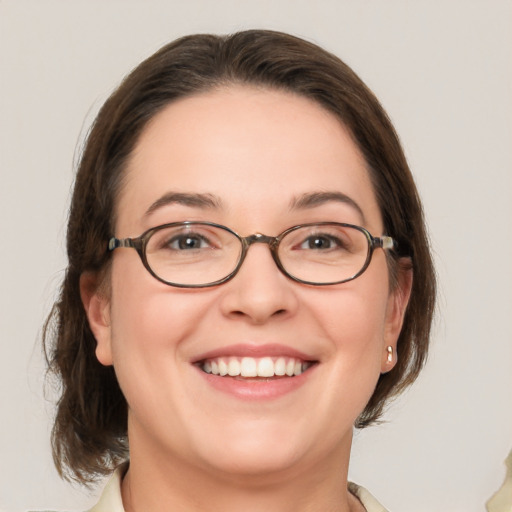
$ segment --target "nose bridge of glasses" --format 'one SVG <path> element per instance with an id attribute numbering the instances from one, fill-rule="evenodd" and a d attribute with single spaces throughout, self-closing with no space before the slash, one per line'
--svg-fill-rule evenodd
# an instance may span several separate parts
<path id="1" fill-rule="evenodd" d="M 242 239 L 244 247 L 244 253 L 247 253 L 247 251 L 251 245 L 259 243 L 268 245 L 273 258 L 275 260 L 278 258 L 277 253 L 278 237 L 268 236 L 261 233 L 256 233 L 243 238 Z"/>
<path id="2" fill-rule="evenodd" d="M 253 244 L 258 243 L 268 244 L 271 248 L 275 242 L 276 238 L 258 233 L 254 233 L 256 234 L 253 234 L 243 238 L 244 241 L 247 247 L 248 247 Z"/>
<path id="3" fill-rule="evenodd" d="M 238 269 L 240 268 L 247 255 L 249 247 L 254 244 L 264 244 L 268 245 L 272 258 L 279 269 L 283 271 L 282 265 L 277 254 L 277 248 L 279 237 L 268 236 L 260 233 L 256 233 L 245 237 L 240 237 L 242 242 L 243 248 L 240 259 Z"/>

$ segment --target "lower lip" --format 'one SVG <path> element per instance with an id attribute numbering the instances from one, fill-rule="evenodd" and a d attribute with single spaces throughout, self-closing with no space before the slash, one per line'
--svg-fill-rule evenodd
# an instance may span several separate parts
<path id="1" fill-rule="evenodd" d="M 217 390 L 243 400 L 270 400 L 278 398 L 296 390 L 306 383 L 317 365 L 313 365 L 300 375 L 292 377 L 286 377 L 274 378 L 269 380 L 243 379 L 232 377 L 223 377 L 207 373 L 198 368 L 197 369 L 208 384 Z"/>

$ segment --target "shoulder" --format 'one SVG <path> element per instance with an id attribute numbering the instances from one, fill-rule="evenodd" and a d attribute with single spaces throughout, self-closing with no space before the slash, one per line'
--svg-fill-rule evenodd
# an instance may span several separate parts
<path id="1" fill-rule="evenodd" d="M 365 508 L 367 512 L 388 512 L 386 508 L 378 502 L 374 496 L 370 492 L 364 488 L 354 483 L 349 482 L 348 487 L 350 492 L 359 499 L 359 500 Z"/>
<path id="2" fill-rule="evenodd" d="M 105 487 L 97 504 L 86 512 L 124 512 L 124 509 L 122 501 L 121 488 L 121 482 L 123 477 L 126 472 L 128 465 L 125 464 L 117 468 Z"/>
<path id="3" fill-rule="evenodd" d="M 86 512 L 125 512 L 122 503 L 121 486 L 121 482 L 128 466 L 123 465 L 114 472 L 105 487 L 97 504 Z M 57 512 L 55 511 L 37 511 L 40 512 Z M 27 511 L 31 512 L 35 511 Z"/>

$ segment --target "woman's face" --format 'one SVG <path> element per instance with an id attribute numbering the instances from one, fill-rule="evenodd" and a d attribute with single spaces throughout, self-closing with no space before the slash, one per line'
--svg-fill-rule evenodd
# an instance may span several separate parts
<path id="1" fill-rule="evenodd" d="M 135 250 L 118 248 L 113 255 L 110 296 L 107 301 L 98 294 L 86 305 L 97 342 L 97 357 L 104 365 L 113 365 L 129 407 L 129 434 L 132 457 L 144 453 L 168 461 L 185 461 L 202 470 L 241 474 L 280 472 L 348 458 L 353 423 L 371 396 L 381 372 L 391 370 L 385 347 L 394 346 L 400 329 L 406 293 L 390 293 L 385 251 L 376 250 L 369 268 L 358 279 L 339 285 L 316 287 L 293 282 L 279 271 L 266 244 L 252 245 L 239 273 L 226 284 L 204 289 L 180 289 L 158 282 L 143 266 Z M 274 236 L 294 225 L 319 221 L 343 222 L 364 226 L 375 236 L 384 235 L 381 216 L 362 156 L 346 130 L 335 117 L 307 99 L 287 93 L 235 86 L 177 101 L 158 114 L 145 129 L 131 157 L 117 207 L 116 237 L 135 237 L 151 227 L 178 221 L 210 221 L 222 224 L 245 236 L 259 232 Z M 207 374 L 198 362 L 246 358 L 314 362 L 302 375 L 267 378 L 243 378 Z M 315 193 L 322 193 L 317 201 L 303 201 Z"/>

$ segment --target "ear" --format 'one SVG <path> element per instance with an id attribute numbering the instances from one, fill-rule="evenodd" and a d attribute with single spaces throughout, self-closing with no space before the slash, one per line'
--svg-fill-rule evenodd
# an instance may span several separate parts
<path id="1" fill-rule="evenodd" d="M 402 258 L 398 264 L 397 277 L 396 285 L 389 295 L 386 312 L 381 369 L 382 373 L 386 373 L 393 369 L 397 362 L 397 343 L 402 327 L 413 284 L 413 275 L 412 266 L 409 258 Z"/>
<path id="2" fill-rule="evenodd" d="M 88 319 L 89 325 L 97 343 L 96 350 L 96 356 L 100 363 L 106 366 L 113 365 L 111 341 L 110 300 L 101 282 L 102 280 L 98 273 L 86 272 L 80 276 L 80 289 L 81 299 Z"/>

